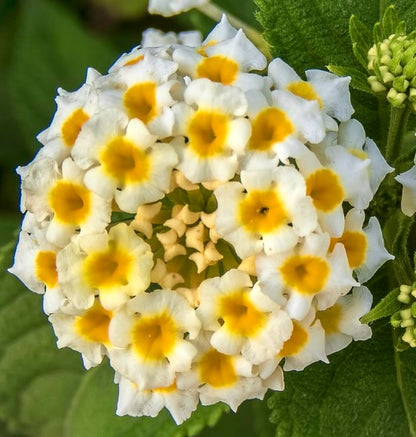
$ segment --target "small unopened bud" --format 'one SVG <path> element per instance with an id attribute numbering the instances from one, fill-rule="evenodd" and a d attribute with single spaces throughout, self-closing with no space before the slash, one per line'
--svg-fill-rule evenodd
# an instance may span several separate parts
<path id="1" fill-rule="evenodd" d="M 411 309 L 410 308 L 406 308 L 406 309 L 400 311 L 400 315 L 403 321 L 406 320 L 411 319 L 412 317 Z"/>
<path id="2" fill-rule="evenodd" d="M 392 61 L 392 60 L 391 56 L 390 56 L 386 54 L 382 56 L 380 60 L 380 63 L 385 65 L 389 66 Z"/>
<path id="3" fill-rule="evenodd" d="M 367 80 L 373 92 L 377 93 L 381 92 L 386 91 L 386 87 L 378 81 L 376 76 L 369 76 Z"/>
<path id="4" fill-rule="evenodd" d="M 405 93 L 401 93 L 397 92 L 394 88 L 391 88 L 388 93 L 387 95 L 387 99 L 392 106 L 397 107 L 402 107 L 405 100 L 406 100 L 407 96 Z"/>
<path id="5" fill-rule="evenodd" d="M 409 86 L 409 81 L 404 78 L 406 77 L 402 76 L 398 76 L 400 77 L 396 77 L 393 82 L 393 86 L 397 91 L 401 92 L 401 93 L 406 91 Z"/>
<path id="6" fill-rule="evenodd" d="M 403 69 L 403 73 L 406 78 L 411 79 L 415 77 L 416 73 L 416 58 L 412 58 L 409 62 L 407 62 Z"/>
<path id="7" fill-rule="evenodd" d="M 392 326 L 396 328 L 400 327 L 402 320 L 401 316 L 399 311 L 398 311 L 392 315 L 390 319 L 390 322 Z"/>

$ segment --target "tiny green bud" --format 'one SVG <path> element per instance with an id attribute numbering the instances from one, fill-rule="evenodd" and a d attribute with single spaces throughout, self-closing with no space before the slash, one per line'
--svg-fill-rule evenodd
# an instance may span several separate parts
<path id="1" fill-rule="evenodd" d="M 391 56 L 387 55 L 383 55 L 380 59 L 380 63 L 389 66 L 392 61 L 392 60 Z"/>
<path id="2" fill-rule="evenodd" d="M 405 332 L 402 337 L 402 339 L 412 347 L 416 347 L 416 342 L 411 328 L 407 328 Z"/>
<path id="3" fill-rule="evenodd" d="M 407 62 L 403 69 L 403 74 L 407 77 L 405 78 L 411 79 L 415 77 L 416 73 L 416 58 L 413 58 Z"/>
<path id="4" fill-rule="evenodd" d="M 406 304 L 410 303 L 411 299 L 409 295 L 409 294 L 404 293 L 400 293 L 398 297 L 397 296 L 398 301 L 399 301 Z"/>
<path id="5" fill-rule="evenodd" d="M 386 40 L 385 40 L 381 43 L 380 44 L 380 53 L 381 51 L 382 55 L 387 54 L 389 54 L 390 50 L 389 49 L 390 42 L 386 42 Z"/>
<path id="6" fill-rule="evenodd" d="M 373 92 L 377 93 L 382 92 L 386 90 L 386 87 L 378 81 L 376 76 L 369 76 L 367 80 Z"/>
<path id="7" fill-rule="evenodd" d="M 405 293 L 409 294 L 412 290 L 412 287 L 408 285 L 404 284 L 400 285 L 400 291 L 401 293 Z"/>
<path id="8" fill-rule="evenodd" d="M 414 319 L 406 319 L 408 320 L 403 320 L 400 325 L 402 328 L 413 327 L 415 323 Z"/>
<path id="9" fill-rule="evenodd" d="M 368 54 L 369 59 L 371 57 L 377 57 L 377 50 L 376 45 L 374 45 L 369 49 Z"/>
<path id="10" fill-rule="evenodd" d="M 401 93 L 406 91 L 409 85 L 409 81 L 404 78 L 406 77 L 402 76 L 398 76 L 400 77 L 396 77 L 393 81 L 393 86 L 397 91 L 401 92 Z M 384 75 L 383 78 L 384 80 Z"/>
<path id="11" fill-rule="evenodd" d="M 397 107 L 402 107 L 405 100 L 406 100 L 407 96 L 405 93 L 399 93 L 393 88 L 391 88 L 388 93 L 387 95 L 387 99 L 392 106 Z"/>
<path id="12" fill-rule="evenodd" d="M 412 316 L 414 319 L 416 316 L 416 302 L 413 302 L 411 306 L 411 310 Z"/>
<path id="13" fill-rule="evenodd" d="M 409 99 L 412 103 L 416 103 L 416 88 L 409 88 L 408 92 L 409 98 Z"/>
<path id="14" fill-rule="evenodd" d="M 392 315 L 390 319 L 390 322 L 392 326 L 396 328 L 400 327 L 401 322 L 402 320 L 399 311 L 398 311 Z"/>
<path id="15" fill-rule="evenodd" d="M 395 77 L 392 73 L 388 72 L 387 72 L 383 74 L 382 78 L 384 83 L 388 83 L 394 81 Z"/>

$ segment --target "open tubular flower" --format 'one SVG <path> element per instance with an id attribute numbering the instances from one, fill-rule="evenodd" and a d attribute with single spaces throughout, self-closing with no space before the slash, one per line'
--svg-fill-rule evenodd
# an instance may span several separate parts
<path id="1" fill-rule="evenodd" d="M 88 69 L 86 84 L 72 94 L 59 90 L 56 113 L 49 128 L 37 137 L 44 145 L 31 163 L 17 169 L 22 181 L 21 209 L 25 215 L 11 271 L 32 291 L 44 295 L 44 307 L 58 339 L 58 347 L 70 347 L 80 352 L 87 369 L 107 357 L 115 371 L 119 388 L 118 415 L 153 416 L 166 407 L 178 424 L 187 419 L 198 405 L 225 402 L 234 410 L 246 399 L 263 397 L 267 389 L 283 390 L 285 371 L 300 370 L 317 360 L 327 362 L 327 355 L 346 346 L 352 340 L 367 339 L 370 329 L 358 321 L 372 302 L 370 292 L 361 286 L 388 258 L 376 218 L 365 221 L 365 210 L 386 173 L 390 171 L 359 124 L 353 120 L 347 78 L 310 70 L 305 81 L 280 59 L 272 61 L 265 76 L 258 73 L 268 62 L 240 30 L 234 29 L 224 17 L 203 42 L 196 34 L 184 36 L 147 30 L 144 43 L 121 56 L 104 76 Z M 152 2 L 169 9 L 182 3 Z"/>

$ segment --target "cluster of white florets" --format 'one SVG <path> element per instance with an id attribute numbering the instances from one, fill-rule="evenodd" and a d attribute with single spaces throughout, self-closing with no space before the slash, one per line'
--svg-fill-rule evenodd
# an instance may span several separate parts
<path id="1" fill-rule="evenodd" d="M 118 414 L 155 416 L 165 406 L 178 424 L 188 418 L 199 402 L 207 405 L 223 401 L 234 410 L 246 399 L 263 397 L 267 389 L 283 390 L 283 370 L 299 370 L 348 345 L 351 341 L 369 339 L 372 330 L 358 320 L 371 308 L 372 296 L 364 284 L 390 256 L 384 248 L 379 223 L 373 216 L 364 225 L 366 209 L 385 174 L 391 171 L 372 140 L 366 138 L 362 125 L 352 118 L 348 80 L 323 71 L 309 70 L 304 81 L 279 58 L 269 63 L 243 33 L 230 26 L 225 16 L 202 43 L 197 33 L 177 35 L 148 30 L 142 45 L 121 56 L 104 76 L 89 68 L 85 84 L 75 92 L 58 91 L 56 113 L 50 126 L 37 137 L 43 146 L 30 164 L 17 170 L 22 180 L 21 208 L 25 215 L 12 271 L 33 291 L 44 295 L 44 307 L 58 339 L 58 347 L 70 347 L 80 352 L 86 368 L 98 365 L 107 355 L 119 385 Z M 254 72 L 267 69 L 264 76 Z"/>

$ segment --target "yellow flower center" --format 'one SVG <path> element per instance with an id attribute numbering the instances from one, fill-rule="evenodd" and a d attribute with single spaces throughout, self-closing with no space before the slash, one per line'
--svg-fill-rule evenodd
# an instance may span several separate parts
<path id="1" fill-rule="evenodd" d="M 329 249 L 330 253 L 332 251 L 336 243 L 340 242 L 344 245 L 348 260 L 350 268 L 354 269 L 360 266 L 365 262 L 368 244 L 366 236 L 364 232 L 358 231 L 345 231 L 341 237 L 337 238 L 331 238 L 331 243 Z"/>
<path id="2" fill-rule="evenodd" d="M 175 346 L 178 336 L 178 332 L 176 324 L 172 318 L 165 312 L 154 316 L 145 317 L 141 317 L 134 326 L 132 330 L 132 341 L 133 347 L 136 353 L 145 360 L 156 361 L 164 360 L 167 355 L 172 351 Z"/>
<path id="3" fill-rule="evenodd" d="M 323 311 L 317 311 L 316 316 L 320 321 L 322 326 L 325 331 L 326 335 L 330 335 L 334 333 L 339 332 L 339 323 L 341 316 L 342 310 L 341 312 L 341 307 L 339 304 L 335 304 L 335 305 Z"/>
<path id="4" fill-rule="evenodd" d="M 92 253 L 84 260 L 84 272 L 87 283 L 93 288 L 99 289 L 125 285 L 128 283 L 128 278 L 133 261 L 133 257 L 125 250 L 114 245 L 110 245 L 109 249 L 103 252 Z"/>
<path id="5" fill-rule="evenodd" d="M 36 277 L 42 282 L 49 288 L 54 288 L 58 281 L 58 275 L 56 267 L 56 253 L 52 251 L 39 251 L 35 258 L 35 267 Z"/>
<path id="6" fill-rule="evenodd" d="M 160 387 L 152 389 L 151 391 L 158 393 L 171 393 L 176 391 L 177 389 L 176 381 L 174 381 L 170 386 L 164 387 Z"/>
<path id="7" fill-rule="evenodd" d="M 282 202 L 279 197 L 277 192 L 272 189 L 261 191 L 255 190 L 251 191 L 240 201 L 239 210 L 239 219 L 241 223 L 249 232 L 261 234 L 266 234 L 275 230 L 285 222 L 287 218 Z"/>
<path id="8" fill-rule="evenodd" d="M 90 212 L 91 206 L 90 196 L 91 194 L 87 188 L 79 184 L 64 180 L 59 180 L 54 185 L 49 192 L 49 204 L 55 215 L 56 220 L 68 224 L 77 225 L 83 223 L 87 218 Z"/>
<path id="9" fill-rule="evenodd" d="M 89 115 L 84 112 L 80 107 L 74 111 L 63 123 L 61 129 L 61 133 L 64 144 L 69 147 L 73 146 L 75 142 L 84 123 L 89 119 Z"/>
<path id="10" fill-rule="evenodd" d="M 100 160 L 105 171 L 113 177 L 122 185 L 132 183 L 141 182 L 148 179 L 150 167 L 149 158 L 145 152 L 141 150 L 132 143 L 123 137 L 116 137 L 109 142 L 101 154 Z"/>
<path id="11" fill-rule="evenodd" d="M 207 78 L 212 81 L 221 83 L 225 85 L 229 85 L 233 83 L 237 75 L 239 69 L 238 64 L 234 61 L 226 57 L 219 55 L 209 57 L 202 60 L 197 67 L 196 73 L 198 78 Z"/>
<path id="12" fill-rule="evenodd" d="M 248 337 L 254 336 L 264 325 L 266 318 L 265 314 L 258 310 L 249 299 L 248 292 L 247 290 L 239 290 L 234 293 L 227 296 L 222 297 L 219 303 L 219 309 L 218 313 L 224 321 L 226 327 L 231 333 Z"/>
<path id="13" fill-rule="evenodd" d="M 104 309 L 97 299 L 92 307 L 84 314 L 76 318 L 74 325 L 76 332 L 87 340 L 94 342 L 104 343 L 109 343 L 108 329 L 112 316 L 112 312 Z"/>
<path id="14" fill-rule="evenodd" d="M 252 134 L 249 143 L 249 150 L 266 151 L 271 149 L 274 144 L 282 141 L 289 135 L 293 133 L 294 128 L 291 122 L 287 117 L 285 113 L 277 108 L 271 107 L 261 111 L 254 120 L 252 127 Z"/>
<path id="15" fill-rule="evenodd" d="M 311 173 L 306 180 L 307 193 L 313 200 L 314 206 L 319 210 L 325 212 L 329 212 L 341 204 L 345 196 L 344 190 L 336 173 L 329 169 L 323 168 Z"/>
<path id="16" fill-rule="evenodd" d="M 221 353 L 213 349 L 211 349 L 202 356 L 199 365 L 200 380 L 204 383 L 206 383 L 216 388 L 231 386 L 238 380 L 234 366 L 232 357 Z"/>
<path id="17" fill-rule="evenodd" d="M 293 330 L 291 336 L 288 340 L 284 342 L 283 346 L 279 353 L 279 357 L 286 357 L 294 355 L 301 351 L 308 341 L 309 335 L 307 331 L 296 321 L 292 321 L 293 323 Z"/>
<path id="18" fill-rule="evenodd" d="M 289 84 L 286 88 L 291 92 L 296 95 L 307 100 L 317 100 L 320 109 L 324 108 L 322 100 L 315 90 L 312 85 L 311 86 L 308 82 L 302 81 L 294 82 Z"/>
<path id="19" fill-rule="evenodd" d="M 324 286 L 329 274 L 329 267 L 326 261 L 318 257 L 309 255 L 293 255 L 288 258 L 280 268 L 280 270 L 283 280 L 287 286 L 298 291 L 300 293 L 308 295 L 313 295 L 319 292 Z"/>
<path id="20" fill-rule="evenodd" d="M 204 158 L 211 157 L 223 153 L 225 146 L 225 142 L 228 132 L 228 118 L 225 114 L 200 110 L 198 110 L 190 120 L 188 128 L 189 146 L 199 157 Z"/>
<path id="21" fill-rule="evenodd" d="M 130 118 L 138 118 L 145 124 L 151 121 L 158 113 L 156 102 L 156 84 L 152 82 L 142 82 L 144 83 L 139 83 L 128 88 L 124 95 L 124 105 Z"/>

